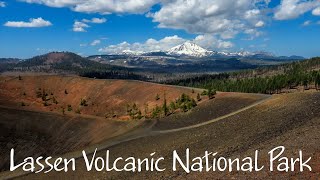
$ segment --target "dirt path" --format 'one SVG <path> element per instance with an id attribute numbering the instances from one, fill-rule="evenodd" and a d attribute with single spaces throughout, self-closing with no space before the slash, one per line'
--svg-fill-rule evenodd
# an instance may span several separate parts
<path id="1" fill-rule="evenodd" d="M 233 112 L 205 122 L 185 127 L 175 129 L 155 131 L 151 128 L 158 122 L 155 120 L 145 121 L 141 126 L 137 127 L 122 135 L 118 136 L 99 144 L 93 145 L 85 149 L 88 154 L 92 154 L 95 150 L 100 151 L 122 143 L 128 142 L 134 140 L 145 137 L 151 136 L 155 136 L 161 134 L 165 134 L 182 131 L 188 130 L 200 127 L 223 120 L 224 119 L 230 117 L 247 110 L 265 102 L 269 100 L 273 96 L 265 95 L 265 98 L 253 104 Z M 0 179 L 10 179 L 19 177 L 24 176 L 32 173 L 28 172 L 25 172 L 20 169 L 13 172 L 6 172 L 0 173 Z M 70 158 L 70 157 L 78 159 L 82 157 L 82 151 L 72 152 L 59 157 L 66 158 Z"/>
<path id="2" fill-rule="evenodd" d="M 267 95 L 266 94 L 266 98 L 255 103 L 251 105 L 233 112 L 226 115 L 224 115 L 214 119 L 201 123 L 185 127 L 170 130 L 154 131 L 152 132 L 159 134 L 164 134 L 176 132 L 192 129 L 207 125 L 224 119 L 237 114 L 241 112 L 245 111 L 256 106 L 265 102 L 271 98 L 273 96 Z"/>

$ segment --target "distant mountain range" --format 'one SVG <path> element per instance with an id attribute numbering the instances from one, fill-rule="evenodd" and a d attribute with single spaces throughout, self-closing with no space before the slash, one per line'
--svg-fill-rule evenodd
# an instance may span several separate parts
<path id="1" fill-rule="evenodd" d="M 127 50 L 119 54 L 103 55 L 95 55 L 87 57 L 82 57 L 76 54 L 69 52 L 53 52 L 28 59 L 0 59 L 0 73 L 8 71 L 25 72 L 40 72 L 66 74 L 79 74 L 90 77 L 107 77 L 128 78 L 142 79 L 132 73 L 146 74 L 159 73 L 212 73 L 234 71 L 244 69 L 252 69 L 261 66 L 282 64 L 294 61 L 303 60 L 304 58 L 300 56 L 276 56 L 270 53 L 264 52 L 257 52 L 253 53 L 245 51 L 239 52 L 225 52 L 211 51 L 201 47 L 194 43 L 190 42 L 185 42 L 166 51 L 150 52 L 139 52 Z"/>
<path id="2" fill-rule="evenodd" d="M 291 60 L 300 60 L 305 59 L 304 57 L 300 56 L 276 56 L 271 53 L 267 52 L 259 51 L 261 52 L 250 52 L 246 51 L 236 52 L 227 52 L 211 51 L 204 48 L 192 42 L 186 42 L 180 45 L 179 45 L 172 48 L 167 51 L 147 52 L 136 51 L 128 50 L 124 50 L 123 52 L 116 54 L 108 54 L 111 55 L 118 55 L 135 56 L 139 57 L 140 56 L 161 56 L 178 57 L 201 58 L 212 58 L 216 59 L 235 58 L 239 58 L 244 59 L 242 58 L 251 59 L 268 59 Z"/>
<path id="3" fill-rule="evenodd" d="M 127 50 L 117 54 L 95 55 L 87 57 L 89 59 L 96 62 L 130 68 L 136 68 L 144 70 L 142 71 L 175 73 L 183 73 L 218 72 L 233 71 L 243 69 L 252 69 L 260 66 L 275 65 L 296 61 L 303 60 L 305 57 L 297 56 L 276 56 L 271 53 L 265 52 L 254 52 L 254 53 L 246 51 L 236 52 L 221 52 L 208 50 L 192 42 L 185 42 L 166 51 L 146 52 Z"/>

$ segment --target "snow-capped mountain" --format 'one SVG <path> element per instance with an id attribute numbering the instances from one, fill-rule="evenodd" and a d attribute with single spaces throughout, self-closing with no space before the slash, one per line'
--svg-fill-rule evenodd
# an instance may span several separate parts
<path id="1" fill-rule="evenodd" d="M 182 44 L 174 47 L 169 50 L 168 50 L 167 54 L 172 55 L 176 55 L 180 56 L 182 55 L 186 56 L 201 57 L 208 56 L 214 53 L 212 52 L 214 51 L 210 51 L 203 48 L 194 43 L 190 42 L 186 42 Z"/>
<path id="2" fill-rule="evenodd" d="M 144 52 L 140 51 L 125 50 L 123 51 L 121 51 L 123 52 L 119 54 L 124 55 L 137 55 L 138 56 L 144 54 Z"/>
<path id="3" fill-rule="evenodd" d="M 122 52 L 115 55 L 124 55 L 132 57 L 149 57 L 151 56 L 165 58 L 165 57 L 172 58 L 177 58 L 188 57 L 192 59 L 197 59 L 199 58 L 204 59 L 211 58 L 218 59 L 235 58 L 244 59 L 242 58 L 251 59 L 302 59 L 304 58 L 299 56 L 293 57 L 288 57 L 282 56 L 278 57 L 271 53 L 262 51 L 254 52 L 243 51 L 235 52 L 211 51 L 201 47 L 198 45 L 192 42 L 189 42 L 189 41 L 177 46 L 176 46 L 172 48 L 167 51 L 145 52 L 139 51 L 125 50 Z"/>

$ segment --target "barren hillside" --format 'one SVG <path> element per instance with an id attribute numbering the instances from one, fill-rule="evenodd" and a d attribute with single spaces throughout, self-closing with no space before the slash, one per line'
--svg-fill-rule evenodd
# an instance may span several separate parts
<path id="1" fill-rule="evenodd" d="M 64 108 L 65 113 L 73 114 L 78 113 L 110 118 L 114 118 L 127 119 L 126 114 L 127 105 L 133 106 L 134 102 L 143 113 L 147 107 L 148 112 L 157 105 L 162 105 L 164 98 L 164 93 L 168 102 L 173 101 L 184 93 L 196 98 L 197 93 L 192 93 L 192 90 L 187 88 L 174 87 L 136 81 L 116 80 L 97 80 L 77 77 L 49 76 L 21 76 L 19 81 L 19 77 L 2 77 L 0 83 L 0 105 L 14 107 L 28 110 L 45 111 L 51 111 L 61 113 L 61 115 Z M 156 100 L 157 95 L 160 97 Z"/>

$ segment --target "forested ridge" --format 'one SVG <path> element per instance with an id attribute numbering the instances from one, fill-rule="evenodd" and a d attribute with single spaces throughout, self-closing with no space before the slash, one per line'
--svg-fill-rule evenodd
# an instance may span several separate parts
<path id="1" fill-rule="evenodd" d="M 15 65 L 14 69 L 18 70 L 45 71 L 67 71 L 77 73 L 81 73 L 84 71 L 90 71 L 94 70 L 98 71 L 105 70 L 124 70 L 125 68 L 103 64 L 98 63 L 93 61 L 91 61 L 76 54 L 69 52 L 53 52 L 44 55 L 36 56 L 32 58 L 22 61 L 21 61 Z"/>
<path id="2" fill-rule="evenodd" d="M 52 52 L 47 54 L 34 57 L 26 60 L 20 61 L 14 64 L 9 64 L 7 63 L 2 66 L 0 66 L 0 70 L 5 71 L 28 72 L 40 72 L 47 73 L 68 74 L 72 74 L 90 78 L 109 79 L 127 79 L 144 80 L 148 80 L 144 76 L 133 73 L 132 70 L 124 67 L 115 66 L 106 64 L 99 63 L 80 56 L 76 54 L 69 52 Z"/>
<path id="3" fill-rule="evenodd" d="M 316 57 L 308 60 L 286 64 L 274 66 L 266 67 L 262 67 L 257 69 L 251 70 L 241 71 L 230 73 L 224 73 L 212 75 L 203 75 L 191 78 L 175 80 L 166 82 L 168 84 L 194 87 L 203 88 L 210 89 L 208 88 L 219 90 L 217 91 L 234 92 L 259 93 L 271 94 L 276 93 L 281 93 L 285 89 L 293 89 L 299 86 L 303 86 L 305 90 L 306 89 L 313 88 L 320 89 L 320 58 Z"/>

